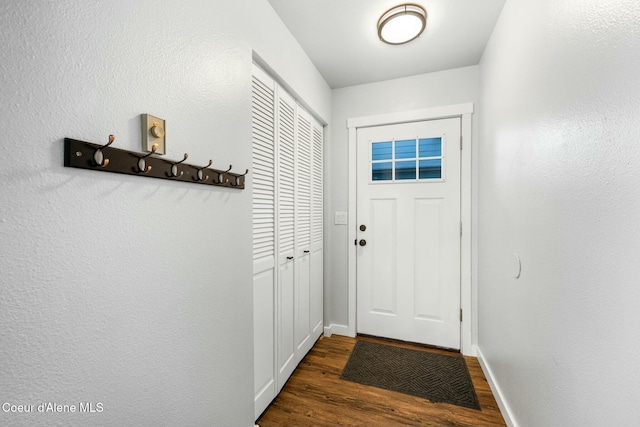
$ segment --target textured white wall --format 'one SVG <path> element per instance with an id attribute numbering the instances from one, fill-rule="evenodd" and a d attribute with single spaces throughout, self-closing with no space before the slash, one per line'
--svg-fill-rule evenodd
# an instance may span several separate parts
<path id="1" fill-rule="evenodd" d="M 574 426 L 637 425 L 640 414 L 637 398 L 640 393 L 640 333 L 638 261 L 640 253 L 640 57 L 640 4 L 635 0 L 508 0 L 481 62 L 479 221 L 480 346 L 518 426 Z M 522 259 L 522 276 L 515 280 L 515 251 Z"/>
<path id="2" fill-rule="evenodd" d="M 325 231 L 325 326 L 332 324 L 346 326 L 348 322 L 348 230 L 346 225 L 334 225 L 334 211 L 348 211 L 348 167 L 349 169 L 347 119 L 371 115 L 398 112 L 470 102 L 477 102 L 479 98 L 479 78 L 477 65 L 457 69 L 350 87 L 333 90 L 333 107 L 331 133 L 325 147 L 326 165 L 325 176 L 326 206 Z"/>
<path id="3" fill-rule="evenodd" d="M 237 171 L 250 166 L 252 48 L 264 59 L 318 112 L 327 118 L 331 107 L 331 91 L 265 0 L 203 1 L 86 1 L 68 0 L 26 2 L 11 0 L 0 3 L 0 122 L 2 130 L 0 145 L 0 349 L 0 404 L 36 405 L 49 402 L 76 406 L 81 402 L 103 403 L 103 412 L 91 414 L 67 413 L 19 414 L 0 411 L 1 425 L 253 425 L 253 367 L 251 253 L 251 190 L 235 191 L 168 181 L 63 168 L 63 137 L 106 143 L 108 134 L 116 134 L 115 147 L 138 150 L 140 145 L 139 114 L 150 113 L 167 119 L 168 158 L 179 159 L 188 151 L 190 163 L 205 165 L 211 157 L 218 168 L 232 163 Z"/>

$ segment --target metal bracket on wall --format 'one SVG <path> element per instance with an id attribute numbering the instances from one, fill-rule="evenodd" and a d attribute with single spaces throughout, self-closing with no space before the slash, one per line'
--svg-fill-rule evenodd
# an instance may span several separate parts
<path id="1" fill-rule="evenodd" d="M 146 154 L 111 147 L 115 138 L 110 134 L 108 143 L 104 145 L 95 144 L 68 138 L 64 139 L 64 166 L 91 170 L 157 178 L 238 189 L 244 189 L 248 168 L 243 175 L 231 172 L 232 165 L 226 170 L 221 170 L 210 168 L 211 162 L 204 168 L 184 163 L 188 156 L 186 153 L 182 161 L 176 161 L 152 156 L 156 151 Z"/>

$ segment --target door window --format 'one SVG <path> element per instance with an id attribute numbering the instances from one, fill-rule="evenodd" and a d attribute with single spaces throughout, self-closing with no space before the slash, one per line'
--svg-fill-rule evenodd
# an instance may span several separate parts
<path id="1" fill-rule="evenodd" d="M 443 180 L 443 137 L 432 137 L 430 138 L 421 138 L 371 142 L 370 175 L 372 182 L 395 182 Z"/>

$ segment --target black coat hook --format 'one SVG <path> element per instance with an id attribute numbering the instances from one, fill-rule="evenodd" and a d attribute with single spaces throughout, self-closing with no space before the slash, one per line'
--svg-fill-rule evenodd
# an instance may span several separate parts
<path id="1" fill-rule="evenodd" d="M 239 186 L 241 185 L 243 181 L 245 176 L 248 174 L 249 170 L 250 169 L 246 169 L 245 173 L 241 175 L 236 176 L 235 179 L 235 186 Z"/>
<path id="2" fill-rule="evenodd" d="M 188 159 L 188 154 L 186 153 L 185 152 L 183 160 L 173 163 L 171 167 L 171 176 L 175 177 L 182 176 L 184 173 L 184 171 L 180 171 L 179 175 L 178 172 L 178 164 L 182 163 Z"/>
<path id="3" fill-rule="evenodd" d="M 109 135 L 109 142 L 96 150 L 93 157 L 96 164 L 96 166 L 104 167 L 108 165 L 109 163 L 109 159 L 104 158 L 103 150 L 108 147 L 114 142 L 115 136 L 113 135 Z"/>
<path id="4" fill-rule="evenodd" d="M 203 171 L 212 165 L 212 160 L 209 160 L 209 161 L 208 165 L 204 167 L 197 170 L 196 176 L 196 180 L 199 181 L 205 181 L 210 177 L 207 175 L 205 176 Z"/>
<path id="5" fill-rule="evenodd" d="M 225 184 L 229 182 L 229 180 L 224 178 L 224 174 L 228 173 L 232 168 L 234 166 L 230 165 L 228 169 L 226 171 L 218 173 L 218 183 L 223 184 Z"/>
<path id="6" fill-rule="evenodd" d="M 157 150 L 157 144 L 153 144 L 151 152 L 139 158 L 138 163 L 138 172 L 141 173 L 145 173 L 149 172 L 152 168 L 152 166 L 147 166 L 146 163 L 146 158 L 153 154 L 155 154 Z"/>

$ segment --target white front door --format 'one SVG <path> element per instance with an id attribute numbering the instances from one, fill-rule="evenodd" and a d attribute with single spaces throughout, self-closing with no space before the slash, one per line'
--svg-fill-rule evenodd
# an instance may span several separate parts
<path id="1" fill-rule="evenodd" d="M 361 333 L 451 348 L 460 349 L 460 118 L 445 119 L 357 129 L 357 314 L 357 332 Z"/>

